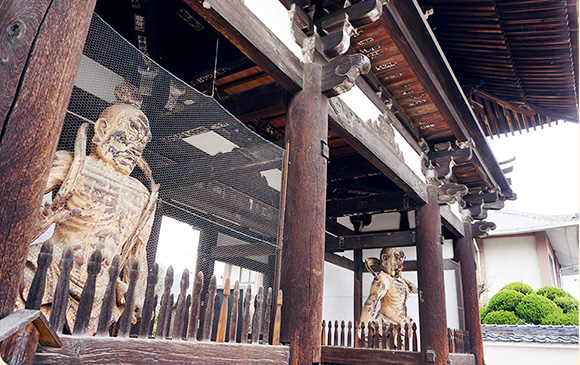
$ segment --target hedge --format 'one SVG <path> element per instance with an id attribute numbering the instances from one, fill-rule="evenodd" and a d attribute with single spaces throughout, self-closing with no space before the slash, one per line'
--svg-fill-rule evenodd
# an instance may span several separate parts
<path id="1" fill-rule="evenodd" d="M 502 310 L 509 311 L 514 311 L 514 310 L 524 296 L 522 293 L 511 289 L 503 289 L 496 294 L 489 300 L 488 306 L 491 311 L 498 311 Z"/>
<path id="2" fill-rule="evenodd" d="M 514 312 L 502 310 L 497 311 L 490 311 L 485 317 L 482 321 L 483 324 L 500 324 L 515 325 L 519 325 L 524 324 L 514 313 Z"/>
<path id="3" fill-rule="evenodd" d="M 557 306 L 554 302 L 547 298 L 538 294 L 532 293 L 523 297 L 515 309 L 515 314 L 528 323 L 539 324 L 541 323 L 543 318 L 553 314 L 563 313 L 561 308 Z"/>
<path id="4" fill-rule="evenodd" d="M 512 282 L 512 283 L 505 285 L 501 290 L 501 291 L 506 290 L 514 290 L 521 293 L 525 295 L 532 293 L 534 293 L 533 289 L 528 285 L 521 282 Z"/>

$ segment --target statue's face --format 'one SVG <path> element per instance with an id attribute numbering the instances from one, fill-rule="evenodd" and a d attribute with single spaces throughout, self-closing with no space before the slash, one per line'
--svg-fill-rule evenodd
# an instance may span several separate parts
<path id="1" fill-rule="evenodd" d="M 384 271 L 391 276 L 398 277 L 403 270 L 405 258 L 404 252 L 398 249 L 388 249 L 381 252 L 381 261 Z"/>
<path id="2" fill-rule="evenodd" d="M 133 170 L 138 161 L 141 156 L 146 145 L 151 139 L 151 135 L 147 118 L 139 109 L 129 105 L 115 105 L 106 110 L 95 124 L 95 136 L 93 139 L 98 156 L 105 162 L 111 165 L 118 171 L 124 174 L 129 175 Z"/>

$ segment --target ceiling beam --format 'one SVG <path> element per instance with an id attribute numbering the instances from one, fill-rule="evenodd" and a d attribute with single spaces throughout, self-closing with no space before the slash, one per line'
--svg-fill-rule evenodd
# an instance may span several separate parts
<path id="1" fill-rule="evenodd" d="M 364 233 L 353 235 L 334 237 L 327 234 L 326 237 L 325 250 L 328 252 L 333 252 L 358 249 L 370 249 L 390 247 L 401 247 L 416 246 L 415 231 L 393 231 L 391 232 L 384 232 Z"/>
<path id="2" fill-rule="evenodd" d="M 394 192 L 388 193 L 357 197 L 338 199 L 327 200 L 326 207 L 327 217 L 339 217 L 351 215 L 373 214 L 390 212 L 415 210 L 420 205 L 406 194 L 401 192 Z"/>

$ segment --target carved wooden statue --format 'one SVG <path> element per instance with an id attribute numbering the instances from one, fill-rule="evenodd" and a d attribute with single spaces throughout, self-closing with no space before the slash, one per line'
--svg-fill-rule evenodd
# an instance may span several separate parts
<path id="1" fill-rule="evenodd" d="M 54 260 L 48 270 L 47 283 L 41 309 L 48 318 L 54 291 L 59 275 L 58 263 L 65 248 L 70 246 L 74 249 L 73 266 L 70 277 L 70 290 L 69 305 L 66 315 L 66 322 L 70 330 L 75 318 L 81 293 L 87 277 L 87 266 L 91 253 L 99 247 L 102 251 L 102 268 L 97 278 L 94 304 L 87 333 L 94 334 L 102 300 L 108 280 L 108 268 L 116 255 L 120 256 L 121 268 L 125 267 L 124 273 L 128 273 L 128 263 L 135 260 L 139 261 L 140 282 L 144 283 L 147 276 L 146 245 L 151 230 L 159 187 L 152 179 L 151 171 L 142 157 L 143 150 L 151 138 L 148 118 L 140 109 L 142 98 L 137 89 L 130 84 L 121 84 L 115 89 L 116 103 L 104 110 L 94 125 L 94 133 L 90 155 L 86 154 L 86 123 L 79 128 L 76 141 L 74 155 L 67 151 L 57 151 L 46 188 L 47 193 L 60 186 L 51 203 L 42 207 L 35 234 L 35 238 L 41 235 L 52 223 L 56 223 L 55 230 L 50 240 L 54 248 Z M 22 297 L 17 306 L 23 307 L 35 270 L 41 243 L 30 246 L 24 277 Z M 112 320 L 117 320 L 124 307 L 124 295 L 127 290 L 128 278 L 117 278 L 117 299 Z M 150 191 L 138 180 L 129 176 L 137 164 L 150 182 Z M 135 301 L 137 308 L 133 322 L 138 319 L 144 296 L 145 284 L 135 290 Z"/>
<path id="2" fill-rule="evenodd" d="M 398 248 L 382 248 L 380 255 L 380 260 L 375 258 L 368 258 L 365 263 L 369 272 L 373 274 L 374 279 L 371 285 L 370 293 L 364 305 L 361 315 L 360 322 L 367 324 L 371 321 L 378 321 L 380 330 L 383 322 L 398 324 L 403 332 L 405 323 L 409 323 L 411 319 L 407 313 L 407 301 L 409 293 L 417 293 L 417 289 L 415 285 L 400 276 L 404 266 L 405 254 Z M 371 266 L 380 265 L 381 269 L 380 272 L 375 272 Z M 377 308 L 380 301 L 380 308 L 377 315 Z"/>

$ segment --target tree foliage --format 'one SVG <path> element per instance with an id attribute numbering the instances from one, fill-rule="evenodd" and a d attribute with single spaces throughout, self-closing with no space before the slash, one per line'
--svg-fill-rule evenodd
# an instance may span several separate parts
<path id="1" fill-rule="evenodd" d="M 488 324 L 497 324 L 518 325 L 524 324 L 515 314 L 514 312 L 510 311 L 502 310 L 497 311 L 490 311 L 485 317 L 481 323 Z"/>

